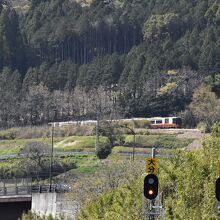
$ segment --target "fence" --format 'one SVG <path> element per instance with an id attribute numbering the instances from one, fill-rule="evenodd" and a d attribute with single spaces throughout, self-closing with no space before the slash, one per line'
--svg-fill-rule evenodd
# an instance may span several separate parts
<path id="1" fill-rule="evenodd" d="M 0 179 L 0 196 L 5 196 L 20 195 L 24 195 L 31 194 L 31 187 L 32 179 L 30 178 L 27 178 L 23 179 Z"/>
<path id="2" fill-rule="evenodd" d="M 0 197 L 3 196 L 23 195 L 28 195 L 34 193 L 42 193 L 51 192 L 62 193 L 70 191 L 72 189 L 66 184 L 62 184 L 42 185 L 38 184 L 36 185 L 32 185 L 32 179 L 30 178 L 23 179 L 25 178 L 21 179 L 0 179 Z"/>

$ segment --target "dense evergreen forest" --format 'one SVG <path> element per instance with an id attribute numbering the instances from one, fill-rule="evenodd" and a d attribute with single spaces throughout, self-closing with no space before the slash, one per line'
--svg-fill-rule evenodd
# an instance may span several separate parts
<path id="1" fill-rule="evenodd" d="M 0 0 L 0 114 L 1 126 L 24 125 L 30 124 L 35 125 L 45 123 L 52 120 L 61 120 L 95 118 L 99 115 L 113 118 L 118 117 L 172 115 L 185 111 L 185 118 L 195 118 L 195 123 L 199 120 L 194 107 L 189 104 L 193 101 L 198 104 L 198 94 L 204 94 L 202 89 L 207 88 L 215 102 L 220 92 L 220 7 L 219 0 L 94 0 L 90 2 L 67 0 L 30 0 L 28 7 L 23 5 L 28 1 L 20 1 L 24 10 L 13 8 L 13 1 Z"/>

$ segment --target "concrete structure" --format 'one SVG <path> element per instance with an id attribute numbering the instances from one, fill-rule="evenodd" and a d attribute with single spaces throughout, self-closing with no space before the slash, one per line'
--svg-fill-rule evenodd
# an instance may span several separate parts
<path id="1" fill-rule="evenodd" d="M 0 219 L 3 220 L 16 220 L 21 216 L 23 212 L 29 212 L 27 211 L 31 209 L 31 179 L 1 179 L 0 182 Z"/>
<path id="2" fill-rule="evenodd" d="M 1 204 L 1 203 L 5 203 L 16 202 L 30 202 L 31 204 L 32 199 L 30 194 L 28 195 L 17 195 L 5 196 L 1 196 L 0 199 L 0 206 Z"/>
<path id="3" fill-rule="evenodd" d="M 55 218 L 59 219 L 61 216 L 65 219 L 69 219 L 74 220 L 77 209 L 76 204 L 71 201 L 67 201 L 65 197 L 64 190 L 58 188 L 57 190 L 53 185 L 51 189 L 51 187 L 46 185 L 40 186 L 31 186 L 31 179 L 10 179 L 12 180 L 6 179 L 8 180 L 0 180 L 0 220 L 16 220 L 21 216 L 23 212 L 27 212 L 30 210 L 42 216 L 45 215 L 47 216 L 51 214 Z M 54 192 L 49 192 L 51 190 Z"/>
<path id="4" fill-rule="evenodd" d="M 35 193 L 24 195 L 14 195 L 0 196 L 0 220 L 16 220 L 21 217 L 22 213 L 27 212 L 30 210 L 35 213 L 41 216 L 47 216 L 52 215 L 55 219 L 60 219 L 61 215 L 65 220 L 74 220 L 78 208 L 76 203 L 67 200 L 64 193 L 54 193 L 47 192 L 45 193 Z"/>
<path id="5" fill-rule="evenodd" d="M 31 211 L 41 216 L 45 215 L 46 216 L 50 215 L 51 214 L 54 218 L 58 218 L 58 220 L 61 216 L 65 219 L 69 219 L 74 220 L 77 210 L 77 204 L 72 202 L 65 199 L 65 194 L 63 193 L 36 193 L 32 194 L 32 202 Z"/>

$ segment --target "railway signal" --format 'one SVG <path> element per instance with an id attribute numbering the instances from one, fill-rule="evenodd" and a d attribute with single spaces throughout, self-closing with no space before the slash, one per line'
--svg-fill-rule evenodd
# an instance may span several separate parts
<path id="1" fill-rule="evenodd" d="M 149 174 L 145 177 L 144 182 L 144 195 L 147 199 L 152 200 L 156 198 L 158 194 L 158 177 L 154 174 Z"/>
<path id="2" fill-rule="evenodd" d="M 218 177 L 215 184 L 215 196 L 218 202 L 219 201 L 220 203 L 220 161 L 218 161 L 217 168 L 217 175 Z"/>
<path id="3" fill-rule="evenodd" d="M 220 201 L 220 177 L 218 177 L 216 181 L 215 191 L 215 195 L 217 200 Z"/>

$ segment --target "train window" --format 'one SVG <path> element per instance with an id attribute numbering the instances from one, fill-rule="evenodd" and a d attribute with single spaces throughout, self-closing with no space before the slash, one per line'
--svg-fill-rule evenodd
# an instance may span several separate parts
<path id="1" fill-rule="evenodd" d="M 155 121 L 150 121 L 151 124 L 155 124 Z"/>
<path id="2" fill-rule="evenodd" d="M 162 124 L 162 120 L 156 120 L 156 124 Z"/>
<path id="3" fill-rule="evenodd" d="M 169 119 L 167 118 L 165 118 L 165 123 L 168 124 L 169 123 Z"/>

